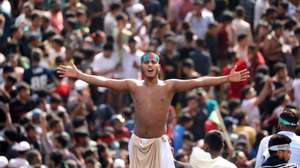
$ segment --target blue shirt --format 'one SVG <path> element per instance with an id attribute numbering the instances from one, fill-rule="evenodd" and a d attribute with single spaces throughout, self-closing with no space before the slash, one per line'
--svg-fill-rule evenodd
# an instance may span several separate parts
<path id="1" fill-rule="evenodd" d="M 186 129 L 181 125 L 176 125 L 176 126 L 173 131 L 174 131 L 174 135 L 173 144 L 175 153 L 177 153 L 180 148 L 181 150 L 183 143 L 183 141 L 184 133 Z"/>

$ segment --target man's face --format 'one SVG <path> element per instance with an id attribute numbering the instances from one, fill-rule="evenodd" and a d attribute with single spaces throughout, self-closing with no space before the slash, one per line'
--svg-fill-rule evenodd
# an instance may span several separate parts
<path id="1" fill-rule="evenodd" d="M 109 58 L 112 56 L 112 51 L 108 50 L 104 50 L 103 53 L 104 57 Z"/>
<path id="2" fill-rule="evenodd" d="M 197 14 L 201 14 L 203 7 L 203 6 L 199 4 L 195 4 L 194 7 L 194 9 Z"/>
<path id="3" fill-rule="evenodd" d="M 19 94 L 20 94 L 20 98 L 24 99 L 28 99 L 30 95 L 30 90 L 28 89 L 22 89 Z"/>
<path id="4" fill-rule="evenodd" d="M 27 131 L 27 137 L 31 140 L 36 140 L 37 138 L 37 132 L 33 129 L 31 129 Z"/>
<path id="5" fill-rule="evenodd" d="M 142 74 L 143 74 L 145 78 L 152 79 L 158 76 L 158 74 L 160 70 L 160 65 L 156 60 L 152 59 L 148 60 L 143 62 L 141 68 L 142 66 Z"/>
<path id="6" fill-rule="evenodd" d="M 197 109 L 198 105 L 198 103 L 196 99 L 192 99 L 188 101 L 188 107 L 193 110 Z"/>
<path id="7" fill-rule="evenodd" d="M 240 41 L 240 46 L 247 46 L 248 44 L 248 38 L 246 38 Z"/>
<path id="8" fill-rule="evenodd" d="M 278 157 L 283 160 L 285 161 L 289 161 L 290 160 L 291 152 L 290 150 L 284 150 L 282 151 L 278 151 Z"/>
<path id="9" fill-rule="evenodd" d="M 64 130 L 64 126 L 62 122 L 58 122 L 60 123 L 56 125 L 53 131 L 55 133 L 62 133 Z"/>
<path id="10" fill-rule="evenodd" d="M 36 27 L 40 27 L 42 25 L 42 21 L 41 17 L 39 17 L 35 18 L 32 22 L 32 26 L 33 25 Z"/>
<path id="11" fill-rule="evenodd" d="M 18 39 L 22 38 L 23 34 L 23 32 L 22 31 L 19 27 L 16 33 L 16 38 Z"/>
<path id="12" fill-rule="evenodd" d="M 286 68 L 283 69 L 278 72 L 278 77 L 281 78 L 286 78 L 288 74 L 288 73 Z"/>
<path id="13" fill-rule="evenodd" d="M 276 37 L 277 36 L 279 37 L 283 35 L 283 28 L 279 28 L 275 30 Z"/>
<path id="14" fill-rule="evenodd" d="M 128 46 L 130 50 L 131 51 L 135 51 L 136 49 L 136 43 L 134 42 L 130 42 L 129 44 L 128 42 Z"/>
<path id="15" fill-rule="evenodd" d="M 174 51 L 172 50 L 176 49 L 176 44 L 173 42 L 168 41 L 168 42 L 165 43 L 165 46 L 168 51 Z"/>

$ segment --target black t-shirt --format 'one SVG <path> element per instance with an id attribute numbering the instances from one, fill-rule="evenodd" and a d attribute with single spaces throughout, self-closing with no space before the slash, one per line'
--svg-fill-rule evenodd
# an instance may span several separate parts
<path id="1" fill-rule="evenodd" d="M 10 112 L 13 124 L 14 123 L 19 122 L 23 115 L 32 110 L 36 107 L 36 102 L 31 99 L 24 103 L 22 102 L 18 99 L 14 99 L 10 104 Z"/>
<path id="2" fill-rule="evenodd" d="M 161 63 L 165 79 L 169 79 L 178 78 L 177 74 L 178 70 L 178 65 L 179 57 L 177 53 L 175 51 L 172 56 L 167 56 L 166 52 L 162 52 L 161 54 L 161 58 L 162 58 L 160 63 Z M 168 67 L 172 67 L 172 70 L 167 68 Z"/>

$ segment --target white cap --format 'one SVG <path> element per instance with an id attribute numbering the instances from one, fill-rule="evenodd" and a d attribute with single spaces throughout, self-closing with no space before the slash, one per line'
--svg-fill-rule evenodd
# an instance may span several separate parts
<path id="1" fill-rule="evenodd" d="M 24 151 L 28 151 L 30 148 L 30 144 L 29 143 L 25 141 L 21 141 L 21 142 L 14 145 L 13 146 L 12 148 L 17 151 L 21 151 L 20 152 Z"/>
<path id="2" fill-rule="evenodd" d="M 75 83 L 75 89 L 78 91 L 80 91 L 87 87 L 88 87 L 88 83 L 85 82 L 81 80 L 77 80 Z"/>
<path id="3" fill-rule="evenodd" d="M 113 164 L 113 168 L 125 168 L 126 166 L 125 165 L 125 161 L 121 159 L 116 159 Z"/>
<path id="4" fill-rule="evenodd" d="M 138 13 L 144 11 L 144 6 L 142 4 L 138 3 L 136 4 L 134 4 L 132 10 L 133 8 L 133 13 Z"/>
<path id="5" fill-rule="evenodd" d="M 0 168 L 3 168 L 7 166 L 8 164 L 8 159 L 4 156 L 0 156 Z"/>

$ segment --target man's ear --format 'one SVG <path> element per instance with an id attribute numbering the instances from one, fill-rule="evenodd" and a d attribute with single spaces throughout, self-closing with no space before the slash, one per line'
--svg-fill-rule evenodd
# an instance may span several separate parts
<path id="1" fill-rule="evenodd" d="M 204 149 L 202 150 L 208 151 L 209 148 L 207 144 L 205 143 L 204 143 L 202 148 Z"/>

